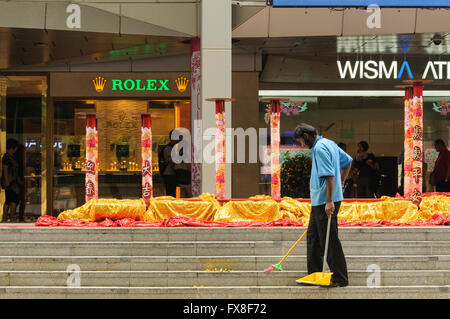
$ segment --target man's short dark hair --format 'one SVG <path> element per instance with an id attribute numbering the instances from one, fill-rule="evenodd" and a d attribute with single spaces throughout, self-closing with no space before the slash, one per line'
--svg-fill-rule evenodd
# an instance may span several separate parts
<path id="1" fill-rule="evenodd" d="M 364 151 L 366 152 L 369 148 L 369 146 L 367 142 L 366 141 L 362 141 L 358 143 L 361 145 L 361 146 L 363 150 Z"/>
<path id="2" fill-rule="evenodd" d="M 346 144 L 342 142 L 340 142 L 339 144 L 338 142 L 338 147 L 342 148 L 341 149 L 346 147 Z"/>
<path id="3" fill-rule="evenodd" d="M 437 139 L 434 143 L 435 146 L 440 145 L 445 147 L 446 146 L 445 142 L 441 139 Z"/>
<path id="4" fill-rule="evenodd" d="M 18 141 L 14 139 L 11 138 L 6 141 L 6 149 L 8 150 L 15 149 L 13 148 L 18 147 Z"/>
<path id="5" fill-rule="evenodd" d="M 300 123 L 295 129 L 294 134 L 294 138 L 297 139 L 303 137 L 304 132 L 305 133 L 308 134 L 312 137 L 315 138 L 317 135 L 317 130 L 312 126 L 305 123 Z"/>

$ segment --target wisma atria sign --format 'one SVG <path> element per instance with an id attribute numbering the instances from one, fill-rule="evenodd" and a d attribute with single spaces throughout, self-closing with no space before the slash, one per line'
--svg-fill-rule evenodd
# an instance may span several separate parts
<path id="1" fill-rule="evenodd" d="M 402 62 L 394 61 L 390 62 L 390 64 L 383 61 L 377 61 L 371 60 L 369 61 L 344 61 L 346 62 L 337 61 L 337 66 L 340 78 L 343 79 L 347 78 L 356 79 L 356 78 L 363 79 L 413 79 L 413 74 L 410 65 L 406 60 Z M 422 74 L 422 79 L 443 80 L 450 80 L 450 61 L 428 61 Z"/>
<path id="2" fill-rule="evenodd" d="M 367 7 L 371 5 L 376 5 L 380 7 L 450 7 L 450 0 L 272 0 L 273 6 L 276 7 Z"/>

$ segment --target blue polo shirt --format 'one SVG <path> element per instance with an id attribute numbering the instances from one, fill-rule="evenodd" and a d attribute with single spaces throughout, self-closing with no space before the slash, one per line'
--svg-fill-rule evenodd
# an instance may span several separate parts
<path id="1" fill-rule="evenodd" d="M 326 176 L 334 176 L 335 180 L 333 196 L 333 201 L 338 202 L 343 200 L 343 196 L 341 182 L 340 170 L 348 166 L 352 162 L 352 158 L 346 153 L 333 141 L 319 136 L 315 142 L 312 149 L 312 165 L 310 181 L 310 188 L 311 206 L 317 206 L 326 204 Z"/>

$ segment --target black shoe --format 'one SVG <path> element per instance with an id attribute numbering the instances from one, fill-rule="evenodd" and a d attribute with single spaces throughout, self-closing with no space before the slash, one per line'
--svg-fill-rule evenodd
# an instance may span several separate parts
<path id="1" fill-rule="evenodd" d="M 348 286 L 348 283 L 340 283 L 332 281 L 331 281 L 329 286 L 321 286 L 324 287 L 331 288 L 340 287 L 344 287 Z"/>

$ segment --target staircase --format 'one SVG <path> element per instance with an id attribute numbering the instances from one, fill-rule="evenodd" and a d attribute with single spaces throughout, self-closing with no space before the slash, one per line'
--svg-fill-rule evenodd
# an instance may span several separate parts
<path id="1" fill-rule="evenodd" d="M 250 299 L 353 298 L 424 298 L 429 299 L 450 298 L 450 227 L 402 227 L 382 228 L 340 227 L 339 234 L 347 260 L 350 286 L 342 288 L 305 287 L 297 285 L 295 280 L 306 275 L 306 237 L 283 264 L 284 271 L 267 273 L 262 270 L 278 262 L 306 228 L 58 228 L 0 227 L 0 298 L 109 298 L 190 299 L 194 298 L 211 299 Z"/>

